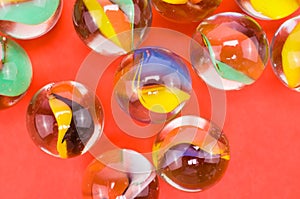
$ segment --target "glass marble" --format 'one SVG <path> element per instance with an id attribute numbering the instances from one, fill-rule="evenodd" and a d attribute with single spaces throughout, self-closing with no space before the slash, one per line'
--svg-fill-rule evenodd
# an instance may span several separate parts
<path id="1" fill-rule="evenodd" d="M 31 62 L 27 54 L 22 47 L 12 40 L 6 37 L 0 36 L 0 60 L 1 58 L 0 65 L 0 110 L 12 106 L 18 102 L 24 95 L 28 89 L 30 85 L 32 78 L 32 69 Z"/>
<path id="2" fill-rule="evenodd" d="M 223 0 L 152 0 L 152 3 L 154 7 L 161 15 L 167 19 L 177 23 L 185 23 L 198 22 L 202 20 L 213 13 L 218 7 L 222 1 Z"/>
<path id="3" fill-rule="evenodd" d="M 274 71 L 276 75 L 281 81 L 287 87 L 297 91 L 300 91 L 300 42 L 299 37 L 300 39 L 300 17 L 298 16 L 285 21 L 276 32 L 272 40 L 270 49 L 271 59 L 271 63 Z"/>
<path id="4" fill-rule="evenodd" d="M 222 13 L 209 17 L 199 24 L 193 37 L 191 44 L 191 52 L 190 54 L 193 67 L 199 76 L 210 86 L 218 89 L 229 90 L 235 90 L 243 88 L 244 86 L 253 84 L 263 73 L 269 57 L 269 44 L 265 33 L 256 21 L 245 15 L 231 12 L 233 13 Z"/>
<path id="5" fill-rule="evenodd" d="M 168 120 L 176 116 L 184 106 L 186 102 L 190 99 L 192 87 L 190 74 L 184 60 L 176 54 L 166 49 L 153 47 L 144 47 L 136 50 L 122 57 L 120 64 L 115 75 L 114 96 L 121 108 L 135 120 L 146 123 L 160 123 Z"/>
<path id="6" fill-rule="evenodd" d="M 296 11 L 299 7 L 300 5 L 300 1 L 298 0 L 289 0 L 285 1 L 281 0 L 236 0 L 237 3 L 243 11 L 244 11 L 248 14 L 259 19 L 266 20 L 275 20 L 284 18 L 290 15 Z"/>
<path id="7" fill-rule="evenodd" d="M 93 50 L 105 55 L 114 54 L 124 54 L 136 48 L 143 40 L 147 32 L 147 28 L 152 24 L 152 14 L 151 7 L 147 0 L 76 0 L 73 13 L 73 24 L 81 40 Z"/>
<path id="8" fill-rule="evenodd" d="M 52 29 L 57 22 L 61 14 L 62 8 L 62 0 L 2 0 L 0 4 L 0 32 L 15 38 L 20 39 L 32 39 L 43 35 Z"/>
<path id="9" fill-rule="evenodd" d="M 143 156 L 137 152 L 125 149 L 119 150 L 109 151 L 103 154 L 93 161 L 86 169 L 84 174 L 82 187 L 84 199 L 114 199 L 118 198 L 143 199 L 157 199 L 159 194 L 158 179 L 152 164 Z"/>
<path id="10" fill-rule="evenodd" d="M 91 148 L 101 135 L 103 127 L 103 110 L 100 102 L 93 92 L 80 83 L 72 81 L 61 81 L 63 82 L 52 83 L 45 86 L 38 91 L 32 98 L 27 110 L 27 128 L 32 139 L 37 146 L 43 151 L 53 156 L 61 158 L 70 158 L 83 154 Z"/>
<path id="11" fill-rule="evenodd" d="M 202 118 L 194 116 L 183 116 L 173 120 L 164 127 L 158 135 L 153 147 L 153 161 L 159 175 L 168 183 L 172 186 L 180 190 L 188 192 L 198 192 L 209 188 L 218 182 L 224 174 L 227 168 L 230 158 L 230 154 L 228 140 L 220 128 L 211 122 Z"/>

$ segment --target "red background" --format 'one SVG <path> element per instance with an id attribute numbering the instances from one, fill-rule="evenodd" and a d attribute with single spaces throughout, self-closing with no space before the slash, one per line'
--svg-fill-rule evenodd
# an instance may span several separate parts
<path id="1" fill-rule="evenodd" d="M 239 91 L 233 91 L 227 92 L 227 110 L 224 130 L 230 142 L 231 152 L 231 159 L 229 167 L 223 179 L 213 187 L 208 190 L 198 193 L 185 193 L 177 190 L 160 180 L 160 199 L 173 198 L 183 199 L 204 198 L 268 198 L 279 199 L 288 198 L 300 198 L 299 180 L 300 176 L 299 162 L 300 140 L 298 133 L 300 133 L 299 117 L 300 109 L 299 102 L 300 96 L 297 92 L 287 89 L 275 76 L 269 63 L 261 78 L 254 84 Z M 80 40 L 73 27 L 72 20 L 72 11 L 74 0 L 65 0 L 62 15 L 56 26 L 47 34 L 37 39 L 25 41 L 17 41 L 28 53 L 32 61 L 34 74 L 32 83 L 25 97 L 13 107 L 0 111 L 0 198 L 43 198 L 72 199 L 81 198 L 81 181 L 84 170 L 93 158 L 90 154 L 67 160 L 63 160 L 46 155 L 34 145 L 27 133 L 25 117 L 28 104 L 34 93 L 43 86 L 51 82 L 66 80 L 74 80 L 78 69 L 90 51 Z M 105 133 L 116 137 L 122 133 L 114 124 L 110 108 L 110 96 L 105 91 L 110 88 L 111 82 L 106 82 L 102 92 L 100 84 L 97 93 L 103 104 L 106 116 Z M 153 26 L 173 29 L 191 36 L 198 24 L 174 24 L 164 19 L 153 9 Z M 204 83 L 192 72 L 194 88 L 200 97 L 200 105 L 203 104 L 202 116 L 209 117 L 210 111 L 210 103 Z M 149 139 L 144 141 L 125 138 L 118 141 L 120 146 L 137 150 L 151 150 L 153 139 Z M 279 26 L 286 19 L 274 21 L 258 21 L 267 33 L 269 42 Z M 216 12 L 233 11 L 242 12 L 233 0 L 224 0 Z M 114 71 L 110 70 L 111 75 L 103 81 L 110 81 Z"/>

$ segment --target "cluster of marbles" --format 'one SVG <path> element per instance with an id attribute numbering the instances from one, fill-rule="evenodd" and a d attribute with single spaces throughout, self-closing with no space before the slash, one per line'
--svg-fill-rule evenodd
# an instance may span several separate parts
<path id="1" fill-rule="evenodd" d="M 151 6 L 147 0 L 76 0 L 73 12 L 73 25 L 81 40 L 94 51 L 105 55 L 120 54 L 117 70 L 114 77 L 114 96 L 120 108 L 135 120 L 146 123 L 160 123 L 168 121 L 155 140 L 152 155 L 154 166 L 142 155 L 134 151 L 124 149 L 107 152 L 97 157 L 87 168 L 83 178 L 83 197 L 87 199 L 106 198 L 123 198 L 154 199 L 158 198 L 158 180 L 155 170 L 170 185 L 180 190 L 188 192 L 197 192 L 210 188 L 222 178 L 230 160 L 230 153 L 228 140 L 220 128 L 208 120 L 195 116 L 183 116 L 175 118 L 191 97 L 192 89 L 192 80 L 185 60 L 169 50 L 159 47 L 151 47 L 137 48 L 145 37 L 152 20 Z M 269 55 L 269 47 L 266 34 L 256 21 L 245 15 L 233 12 L 217 14 L 207 18 L 220 4 L 222 0 L 153 0 L 152 4 L 163 16 L 173 21 L 186 23 L 202 21 L 197 28 L 191 43 L 190 59 L 196 72 L 209 86 L 224 90 L 235 90 L 254 83 L 263 74 Z M 66 81 L 46 85 L 33 96 L 27 111 L 27 127 L 31 138 L 40 149 L 53 156 L 63 158 L 70 158 L 84 154 L 97 142 L 102 133 L 104 119 L 101 103 L 92 91 L 78 82 Z M 0 31 L 15 38 L 28 39 L 43 35 L 55 25 L 61 13 L 62 1 L 58 0 L 45 1 L 31 0 L 6 0 L 0 4 Z M 4 89 L 0 89 L 0 109 L 11 105 L 23 96 L 30 84 L 32 73 L 30 61 L 24 50 L 15 43 L 5 37 L 0 38 L 0 84 Z M 298 90 L 300 83 L 300 67 L 298 62 L 300 30 L 299 18 L 293 18 L 282 25 L 273 39 L 271 48 L 272 62 L 276 74 L 290 88 Z M 262 19 L 279 19 L 289 15 L 299 8 L 299 1 L 290 1 L 283 7 L 281 1 L 236 0 L 242 9 L 253 16 Z"/>
<path id="2" fill-rule="evenodd" d="M 27 54 L 22 47 L 12 40 L 6 37 L 0 36 L 0 89 L 0 110 L 12 106 L 18 102 L 24 95 L 28 89 L 30 85 L 32 78 L 32 69 L 31 62 Z"/>
<path id="3" fill-rule="evenodd" d="M 278 0 L 236 0 L 237 4 L 248 14 L 259 19 L 266 20 L 275 20 L 284 18 L 290 15 L 296 11 L 300 6 L 300 1 L 298 0 L 290 0 L 286 1 Z"/>
<path id="4" fill-rule="evenodd" d="M 86 169 L 83 179 L 83 183 L 82 187 L 84 199 L 113 199 L 120 198 L 143 199 L 157 199 L 159 194 L 158 179 L 151 163 L 143 156 L 135 151 L 123 149 L 121 150 L 117 150 L 109 151 L 101 155 L 91 163 Z"/>
<path id="5" fill-rule="evenodd" d="M 73 23 L 76 31 L 83 42 L 93 50 L 102 54 L 124 54 L 136 48 L 144 38 L 147 32 L 147 28 L 151 25 L 152 17 L 151 7 L 148 0 L 103 0 L 99 1 L 95 0 L 76 0 L 73 13 Z"/>
<path id="6" fill-rule="evenodd" d="M 27 127 L 31 138 L 38 147 L 45 152 L 53 156 L 63 158 L 71 158 L 83 154 L 89 150 L 98 139 L 102 132 L 103 126 L 103 111 L 99 101 L 93 92 L 80 83 L 71 81 L 62 81 L 64 82 L 52 83 L 47 85 L 40 89 L 33 97 L 27 109 Z"/>
<path id="7" fill-rule="evenodd" d="M 62 0 L 2 0 L 0 4 L 0 32 L 15 38 L 22 39 L 30 39 L 38 37 L 45 34 L 54 27 L 58 20 L 61 14 L 62 8 Z"/>
<path id="8" fill-rule="evenodd" d="M 253 84 L 262 74 L 268 61 L 269 53 L 268 54 L 269 48 L 268 41 L 265 33 L 256 21 L 245 15 L 231 12 L 217 14 L 202 21 L 197 28 L 191 44 L 191 61 L 195 70 L 202 79 L 209 85 L 217 89 L 232 90 L 239 89 L 247 85 Z"/>
<path id="9" fill-rule="evenodd" d="M 285 86 L 294 90 L 300 91 L 300 61 L 299 63 L 300 57 L 300 16 L 293 18 L 288 20 L 280 26 L 272 40 L 271 47 L 271 61 L 274 71 L 277 76 Z"/>
<path id="10" fill-rule="evenodd" d="M 173 120 L 166 125 L 158 135 L 153 148 L 153 161 L 159 175 L 168 183 L 178 189 L 189 192 L 195 192 L 202 191 L 210 187 L 220 180 L 224 174 L 228 165 L 230 158 L 229 144 L 227 139 L 220 128 L 207 120 L 194 116 L 182 116 Z"/>
<path id="11" fill-rule="evenodd" d="M 133 118 L 141 122 L 150 123 L 155 123 L 167 121 L 177 115 L 189 99 L 192 88 L 190 74 L 186 65 L 181 57 L 166 49 L 151 47 L 145 47 L 133 51 L 123 56 L 120 65 L 115 75 L 115 81 L 114 94 L 117 101 L 121 108 Z"/>
<path id="12" fill-rule="evenodd" d="M 198 22 L 202 20 L 211 14 L 217 9 L 220 4 L 222 0 L 152 0 L 152 3 L 155 9 L 164 17 L 170 20 L 178 23 L 179 22 L 183 23 Z"/>

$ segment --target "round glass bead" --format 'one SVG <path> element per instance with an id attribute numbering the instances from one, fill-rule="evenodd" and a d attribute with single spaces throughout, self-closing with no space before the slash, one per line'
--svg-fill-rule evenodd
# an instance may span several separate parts
<path id="1" fill-rule="evenodd" d="M 211 14 L 217 9 L 220 4 L 222 0 L 152 0 L 152 3 L 155 9 L 165 18 L 174 22 L 185 23 L 198 22 L 202 20 Z"/>
<path id="2" fill-rule="evenodd" d="M 299 61 L 300 57 L 300 17 L 292 18 L 283 23 L 279 28 L 275 34 L 272 40 L 270 49 L 271 55 L 271 61 L 273 69 L 276 75 L 281 81 L 284 85 L 296 91 L 300 91 L 300 65 Z"/>
<path id="3" fill-rule="evenodd" d="M 217 89 L 232 90 L 239 89 L 247 85 L 253 84 L 262 74 L 265 68 L 269 55 L 269 47 L 267 38 L 265 33 L 256 21 L 249 17 L 238 13 L 222 13 L 210 17 L 201 22 L 197 28 L 191 44 L 191 60 L 193 67 L 199 76 L 209 85 Z"/>
<path id="4" fill-rule="evenodd" d="M 64 82 L 52 83 L 47 85 L 40 89 L 33 97 L 27 109 L 27 128 L 32 139 L 39 148 L 45 152 L 53 156 L 63 158 L 71 158 L 83 154 L 89 150 L 101 135 L 103 127 L 103 111 L 100 103 L 96 96 L 82 84 L 71 81 L 62 81 Z"/>
<path id="5" fill-rule="evenodd" d="M 6 0 L 2 0 L 0 6 L 0 32 L 15 38 L 20 39 L 32 39 L 43 35 L 53 28 L 57 22 L 61 14 L 62 8 L 62 0 Z"/>
<path id="6" fill-rule="evenodd" d="M 170 51 L 162 48 L 147 47 L 145 48 L 138 49 L 122 57 L 120 65 L 115 75 L 115 79 L 114 96 L 121 108 L 134 119 L 146 123 L 158 123 L 163 122 L 172 118 L 177 114 L 178 114 L 185 104 L 190 98 L 192 87 L 190 74 L 186 65 L 181 57 Z"/>
<path id="7" fill-rule="evenodd" d="M 196 192 L 204 190 L 210 187 L 220 180 L 224 174 L 227 168 L 230 159 L 229 146 L 227 139 L 219 127 L 212 123 L 204 119 L 194 116 L 184 116 L 175 119 L 168 123 L 157 136 L 153 149 L 153 161 L 159 175 L 168 183 L 172 186 L 180 190 L 190 192 Z"/>
<path id="8" fill-rule="evenodd" d="M 103 154 L 93 161 L 87 168 L 84 174 L 83 181 L 83 199 L 102 199 L 104 198 L 109 199 L 121 198 L 144 199 L 157 199 L 159 194 L 158 179 L 151 163 L 142 155 L 134 151 L 124 149 L 120 150 L 109 151 Z"/>
<path id="9" fill-rule="evenodd" d="M 73 24 L 81 40 L 88 46 L 95 51 L 105 55 L 110 54 L 124 54 L 136 48 L 143 40 L 147 32 L 147 28 L 152 24 L 152 14 L 151 7 L 147 0 L 103 0 L 99 1 L 95 0 L 76 0 L 73 13 Z"/>
<path id="10" fill-rule="evenodd" d="M 275 20 L 283 18 L 288 16 L 295 12 L 300 6 L 300 1 L 298 0 L 290 0 L 286 1 L 280 0 L 236 0 L 237 3 L 243 11 L 244 11 L 248 14 L 259 19 L 266 20 Z"/>
<path id="11" fill-rule="evenodd" d="M 32 69 L 31 62 L 27 54 L 22 47 L 12 40 L 5 37 L 0 36 L 0 96 L 0 109 L 3 109 L 12 106 L 16 103 L 23 97 L 30 85 L 32 78 Z"/>

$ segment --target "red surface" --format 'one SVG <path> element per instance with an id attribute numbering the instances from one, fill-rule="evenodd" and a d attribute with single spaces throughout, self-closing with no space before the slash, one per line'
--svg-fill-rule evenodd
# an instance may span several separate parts
<path id="1" fill-rule="evenodd" d="M 299 161 L 300 142 L 299 107 L 300 94 L 290 90 L 283 86 L 273 73 L 270 63 L 260 79 L 254 84 L 239 91 L 227 92 L 227 110 L 224 130 L 230 142 L 231 150 L 231 161 L 228 169 L 223 179 L 216 185 L 210 189 L 200 193 L 186 193 L 176 190 L 160 180 L 160 199 L 176 198 L 180 199 L 209 198 L 223 198 L 230 199 L 237 198 L 250 199 L 254 198 L 291 199 L 300 197 L 299 181 L 300 177 Z M 75 0 L 65 1 L 62 16 L 55 28 L 45 35 L 38 39 L 26 41 L 17 41 L 28 53 L 32 61 L 34 74 L 32 84 L 26 96 L 15 106 L 0 112 L 0 197 L 8 199 L 15 198 L 72 199 L 81 198 L 81 182 L 83 171 L 93 158 L 90 154 L 67 160 L 63 160 L 51 157 L 45 154 L 34 145 L 27 133 L 25 119 L 27 106 L 33 94 L 41 87 L 53 81 L 74 80 L 78 69 L 90 50 L 82 43 L 74 30 L 72 23 L 72 8 Z M 100 84 L 97 92 L 105 108 L 106 120 L 104 132 L 115 139 L 123 133 L 115 126 L 110 107 L 110 95 L 107 95 L 114 71 L 108 70 L 108 77 L 102 80 L 106 85 Z M 209 117 L 210 113 L 210 104 L 207 92 L 202 81 L 192 72 L 194 89 L 198 93 L 202 116 Z M 154 17 L 153 26 L 170 28 L 191 36 L 197 24 L 181 25 L 173 24 L 165 20 L 154 11 Z M 137 150 L 151 150 L 153 138 L 143 141 L 126 137 L 116 140 L 120 146 Z M 268 34 L 269 41 L 278 27 L 285 20 L 264 22 L 258 21 Z M 233 0 L 224 0 L 216 12 L 231 11 L 242 12 Z"/>

